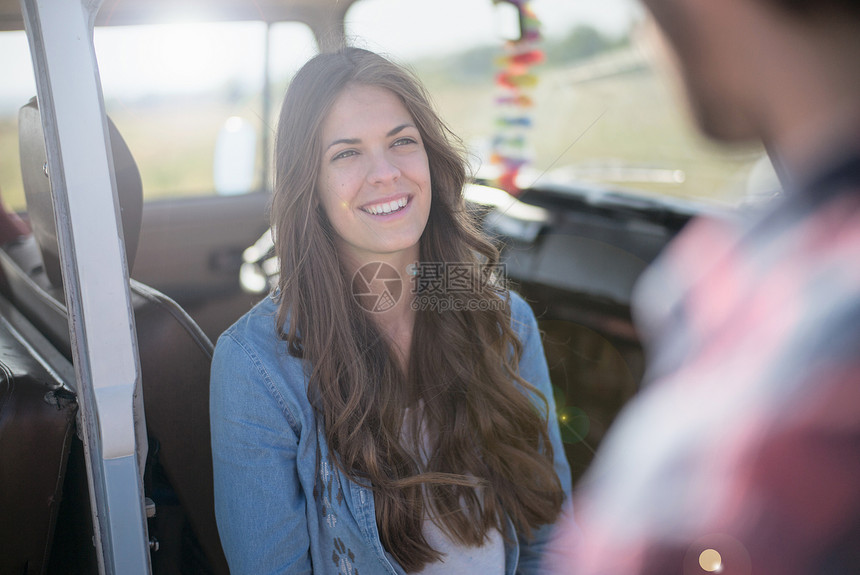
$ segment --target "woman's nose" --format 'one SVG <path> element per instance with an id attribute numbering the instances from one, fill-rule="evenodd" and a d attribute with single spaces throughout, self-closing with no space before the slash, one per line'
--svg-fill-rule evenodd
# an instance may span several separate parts
<path id="1" fill-rule="evenodd" d="M 371 156 L 371 164 L 368 173 L 368 181 L 374 184 L 378 184 L 396 181 L 400 175 L 400 171 L 398 167 L 386 153 L 379 153 Z"/>

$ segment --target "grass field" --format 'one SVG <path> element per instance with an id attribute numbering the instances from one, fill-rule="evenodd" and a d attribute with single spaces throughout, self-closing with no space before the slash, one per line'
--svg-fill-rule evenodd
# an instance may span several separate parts
<path id="1" fill-rule="evenodd" d="M 700 137 L 690 124 L 685 112 L 656 73 L 648 69 L 585 82 L 571 82 L 569 70 L 557 69 L 543 72 L 534 94 L 533 127 L 528 134 L 534 158 L 532 167 L 539 173 L 560 170 L 581 179 L 588 179 L 675 196 L 711 200 L 721 203 L 734 203 L 742 196 L 748 171 L 762 153 L 760 146 L 726 149 Z M 431 85 L 431 90 L 443 115 L 467 142 L 486 138 L 498 110 L 492 105 L 494 90 Z M 664 184 L 635 179 L 635 174 L 653 170 L 681 171 L 684 180 Z"/>
<path id="2" fill-rule="evenodd" d="M 527 133 L 537 173 L 564 168 L 568 177 L 593 180 L 675 196 L 699 198 L 731 203 L 742 195 L 747 172 L 762 152 L 758 149 L 724 150 L 711 145 L 697 136 L 659 77 L 648 68 L 588 81 L 575 81 L 571 69 L 559 68 L 540 70 L 540 82 L 534 93 L 533 126 Z M 228 117 L 239 114 L 263 130 L 257 110 L 259 98 L 233 99 L 232 103 L 203 97 L 140 103 L 108 101 L 108 111 L 126 139 L 140 167 L 147 198 L 210 193 L 213 188 L 212 166 L 216 135 Z M 441 74 L 428 74 L 425 81 L 440 111 L 457 134 L 470 144 L 486 142 L 493 136 L 494 122 L 499 112 L 493 103 L 496 92 L 492 79 L 455 83 Z M 0 118 L 0 187 L 7 205 L 17 210 L 24 207 L 22 184 L 19 174 L 16 117 Z M 656 170 L 666 170 L 684 176 L 664 184 L 640 177 Z"/>

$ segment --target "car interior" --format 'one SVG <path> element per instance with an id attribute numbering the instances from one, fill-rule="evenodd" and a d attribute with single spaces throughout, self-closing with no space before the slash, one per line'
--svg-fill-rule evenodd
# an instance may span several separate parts
<path id="1" fill-rule="evenodd" d="M 623 405 L 635 393 L 644 368 L 642 354 L 629 315 L 629 297 L 636 277 L 689 217 L 681 211 L 668 213 L 643 208 L 632 210 L 617 198 L 538 189 L 525 191 L 520 200 L 547 211 L 540 230 L 530 238 L 517 237 L 499 219 L 516 217 L 516 210 L 482 212 L 485 229 L 500 241 L 508 278 L 537 310 L 561 418 L 566 450 L 576 480 L 585 471 L 600 440 Z M 16 434 L 33 433 L 33 413 L 40 413 L 49 432 L 39 438 L 46 451 L 21 453 L 15 474 L 44 477 L 47 466 L 54 481 L 43 484 L 38 496 L 54 503 L 40 509 L 41 521 L 33 522 L 34 493 L 19 498 L 14 490 L 1 491 L 14 515 L 25 516 L 35 532 L 16 530 L 7 534 L 22 543 L 13 547 L 22 555 L 2 559 L 36 566 L 77 565 L 83 572 L 94 566 L 94 553 L 81 554 L 91 521 L 82 441 L 75 436 L 74 372 L 71 366 L 71 345 L 60 270 L 57 235 L 38 108 L 35 98 L 19 110 L 19 126 L 22 174 L 24 179 L 29 227 L 11 214 L 4 215 L 6 241 L 0 250 L 3 304 L 28 330 L 45 340 L 45 351 L 30 350 L 22 339 L 0 332 L 34 367 L 19 376 L 11 376 L 0 401 L 0 423 L 13 432 L 0 434 L 0 442 L 15 442 Z M 150 521 L 150 533 L 159 546 L 152 568 L 166 573 L 176 564 L 200 572 L 227 572 L 212 509 L 211 453 L 209 441 L 208 382 L 212 341 L 180 305 L 157 290 L 133 278 L 130 286 L 140 352 L 141 376 L 150 452 L 145 469 L 145 492 L 154 504 L 155 516 Z M 130 151 L 112 121 L 108 123 L 129 274 L 134 277 L 143 210 L 141 179 Z M 63 367 L 45 372 L 43 354 L 52 355 Z M 250 301 L 227 315 L 236 316 L 261 294 L 242 294 Z M 226 317 L 214 330 L 223 329 L 234 317 Z M 560 259 L 577 264 L 559 268 Z"/>
<path id="2" fill-rule="evenodd" d="M 0 265 L 4 278 L 4 306 L 14 306 L 31 325 L 62 355 L 63 371 L 48 370 L 35 352 L 28 359 L 26 345 L 16 338 L 22 360 L 29 359 L 33 367 L 18 374 L 8 374 L 0 399 L 0 441 L 13 443 L 19 434 L 39 432 L 32 427 L 35 413 L 50 431 L 39 438 L 41 449 L 22 452 L 14 468 L 3 466 L 7 474 L 44 479 L 49 466 L 51 479 L 36 493 L 27 488 L 27 498 L 2 489 L 3 508 L 27 521 L 4 521 L 10 528 L 6 535 L 22 542 L 11 547 L 22 557 L 4 557 L 1 562 L 16 565 L 24 562 L 38 572 L 47 564 L 86 572 L 95 562 L 93 545 L 74 545 L 89 538 L 90 511 L 82 443 L 74 434 L 75 408 L 70 336 L 60 271 L 56 229 L 48 179 L 43 168 L 46 158 L 38 107 L 34 98 L 20 110 L 21 161 L 32 233 L 19 234 L 0 248 Z M 159 564 L 184 566 L 183 572 L 228 573 L 214 519 L 208 396 L 209 368 L 214 345 L 189 315 L 171 299 L 141 282 L 131 280 L 131 300 L 135 318 L 149 447 L 144 477 L 145 492 L 154 504 L 155 515 L 150 521 L 150 534 L 158 541 L 159 553 L 153 554 L 154 570 Z M 133 270 L 141 218 L 142 188 L 134 158 L 116 128 L 110 123 L 110 136 L 128 265 Z M 25 523 L 40 535 L 12 528 Z M 59 545 L 51 545 L 50 535 L 55 528 L 57 534 Z M 34 505 L 34 500 L 51 501 L 49 506 Z M 27 481 L 10 481 L 10 485 L 26 485 Z M 34 522 L 33 511 L 39 510 L 39 520 Z"/>
<path id="3" fill-rule="evenodd" d="M 109 117 L 108 129 L 138 348 L 148 447 L 143 475 L 153 573 L 228 573 L 214 518 L 208 394 L 210 362 L 216 337 L 268 292 L 277 270 L 266 217 L 271 195 L 265 175 L 258 187 L 241 195 L 222 195 L 213 189 L 195 190 L 201 195 L 145 196 L 141 171 L 146 153 L 128 144 Z M 514 201 L 505 191 L 499 205 L 466 196 L 487 234 L 498 242 L 507 280 L 533 307 L 542 333 L 566 453 L 575 482 L 585 473 L 604 435 L 623 406 L 637 392 L 645 367 L 644 354 L 630 314 L 630 300 L 636 279 L 692 217 L 708 209 L 698 202 L 572 179 L 559 182 L 542 173 L 529 178 Z M 25 210 L 5 210 L 0 196 L 0 468 L 0 550 L 0 573 L 69 573 L 98 573 L 85 446 L 81 436 L 72 340 L 61 271 L 57 229 L 38 103 L 34 97 L 16 115 Z M 215 20 L 263 21 L 267 26 L 284 21 L 302 22 L 312 29 L 319 49 L 333 46 L 344 34 L 344 14 L 357 0 L 268 0 L 254 3 L 217 2 Z M 140 3 L 105 0 L 96 24 L 138 24 L 172 8 L 173 0 Z M 22 30 L 19 1 L 0 0 L 0 30 Z M 240 278 L 247 270 L 258 282 L 252 290 Z M 134 131 L 114 116 L 130 143 Z M 644 73 L 638 68 L 629 74 L 636 87 Z M 495 185 L 476 171 L 475 184 Z"/>

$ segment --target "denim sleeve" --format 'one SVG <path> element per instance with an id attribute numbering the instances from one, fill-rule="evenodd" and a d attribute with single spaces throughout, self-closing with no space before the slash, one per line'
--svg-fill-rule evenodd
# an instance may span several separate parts
<path id="1" fill-rule="evenodd" d="M 305 496 L 297 472 L 297 455 L 301 428 L 274 385 L 270 374 L 251 348 L 228 333 L 220 337 L 213 359 L 210 387 L 210 408 L 216 519 L 222 544 L 233 575 L 254 574 L 311 573 Z"/>
<path id="2" fill-rule="evenodd" d="M 520 376 L 538 389 L 544 396 L 548 405 L 547 416 L 549 439 L 553 449 L 555 469 L 565 493 L 565 500 L 562 517 L 570 516 L 571 474 L 562 442 L 547 364 L 536 319 L 529 305 L 519 296 L 512 293 L 511 303 L 514 326 L 523 344 L 523 352 L 519 366 Z M 533 532 L 533 538 L 529 541 L 521 537 L 519 542 L 520 552 L 517 573 L 525 575 L 542 572 L 541 568 L 546 560 L 545 554 L 552 551 L 550 543 L 556 524 L 547 524 Z M 543 410 L 543 405 L 541 401 L 538 406 Z"/>

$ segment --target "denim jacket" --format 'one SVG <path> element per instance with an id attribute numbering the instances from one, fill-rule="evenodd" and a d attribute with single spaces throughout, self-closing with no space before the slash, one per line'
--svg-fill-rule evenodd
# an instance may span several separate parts
<path id="1" fill-rule="evenodd" d="M 275 323 L 277 304 L 268 296 L 224 333 L 218 340 L 213 361 L 210 398 L 216 516 L 221 540 L 233 575 L 256 574 L 309 573 L 347 575 L 404 574 L 402 567 L 384 550 L 378 534 L 373 494 L 368 485 L 360 485 L 340 472 L 331 459 L 322 425 L 307 398 L 307 377 L 302 360 L 289 355 L 286 342 L 277 337 Z M 571 478 L 560 437 L 549 376 L 535 317 L 527 303 L 517 294 L 511 293 L 512 323 L 525 348 L 520 363 L 520 375 L 538 388 L 549 402 L 549 433 L 555 456 L 555 467 L 569 500 Z M 516 536 L 510 519 L 506 528 L 511 540 L 520 543 L 505 546 L 506 574 L 539 572 L 543 549 L 548 546 L 552 524 L 540 528 L 530 542 Z"/>

